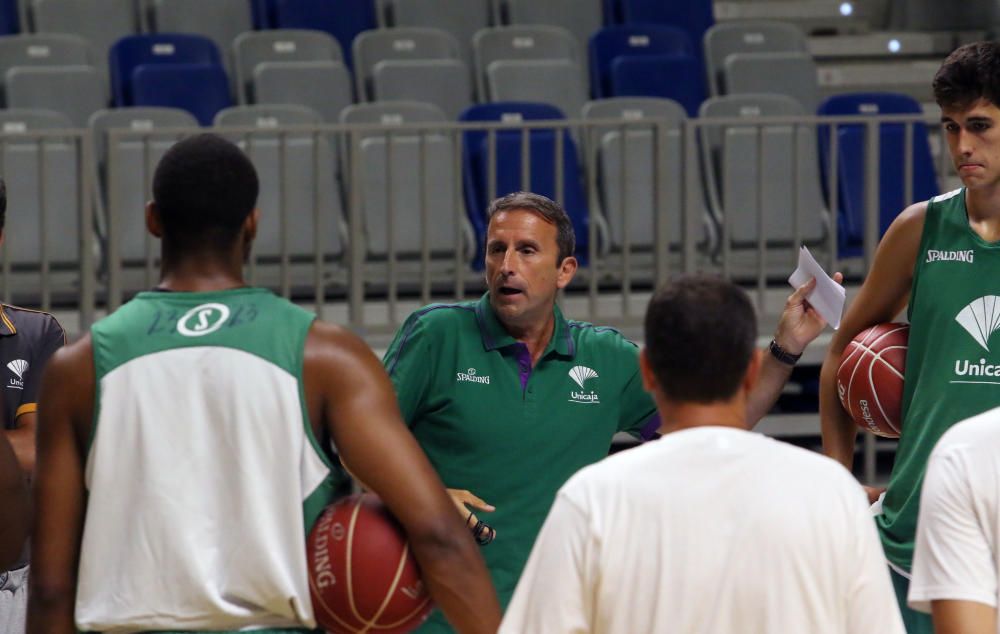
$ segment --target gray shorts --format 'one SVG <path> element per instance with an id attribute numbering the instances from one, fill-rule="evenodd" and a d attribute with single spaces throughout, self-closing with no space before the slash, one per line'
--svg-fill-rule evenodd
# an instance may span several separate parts
<path id="1" fill-rule="evenodd" d="M 24 634 L 26 627 L 27 599 L 29 567 L 25 566 L 14 570 L 0 572 L 0 632 L 7 634 Z"/>

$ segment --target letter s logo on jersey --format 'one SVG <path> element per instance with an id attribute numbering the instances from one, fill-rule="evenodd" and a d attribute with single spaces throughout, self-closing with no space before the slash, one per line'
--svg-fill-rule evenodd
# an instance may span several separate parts
<path id="1" fill-rule="evenodd" d="M 188 337 L 200 337 L 216 331 L 227 321 L 230 315 L 230 310 L 228 306 L 218 303 L 210 303 L 196 306 L 183 315 L 177 322 L 177 331 L 181 334 Z"/>

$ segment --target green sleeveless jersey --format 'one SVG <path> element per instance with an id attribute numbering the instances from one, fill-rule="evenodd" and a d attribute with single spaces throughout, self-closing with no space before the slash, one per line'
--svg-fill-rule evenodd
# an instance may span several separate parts
<path id="1" fill-rule="evenodd" d="M 304 343 L 314 316 L 264 289 L 243 288 L 207 293 L 144 292 L 91 329 L 97 385 L 94 422 L 84 475 L 88 492 L 75 615 L 81 630 L 234 631 L 252 627 L 311 629 L 315 625 L 308 590 L 305 536 L 322 510 L 336 495 L 339 474 L 312 434 L 302 386 Z"/>
<path id="2" fill-rule="evenodd" d="M 883 514 L 876 518 L 887 558 L 892 566 L 908 574 L 912 560 L 921 486 L 930 453 L 941 436 L 956 422 L 1000 405 L 1000 338 L 991 336 L 1000 326 L 1000 243 L 987 243 L 969 227 L 965 203 L 965 188 L 930 199 L 914 271 L 908 314 L 911 323 L 906 363 L 902 409 L 903 429 L 883 506 Z"/>

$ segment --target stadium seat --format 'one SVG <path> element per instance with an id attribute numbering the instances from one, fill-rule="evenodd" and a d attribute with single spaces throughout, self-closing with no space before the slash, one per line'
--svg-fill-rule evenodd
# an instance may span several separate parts
<path id="1" fill-rule="evenodd" d="M 684 54 L 665 54 L 642 56 L 620 56 L 613 61 L 611 69 L 611 95 L 619 97 L 655 97 L 671 99 L 680 103 L 691 117 L 697 116 L 698 109 L 705 97 L 703 68 L 697 57 Z"/>
<path id="2" fill-rule="evenodd" d="M 233 69 L 232 44 L 237 36 L 252 29 L 253 25 L 250 3 L 244 0 L 152 0 L 149 17 L 152 31 L 162 33 L 184 33 L 202 35 L 212 40 L 221 52 L 227 69 Z"/>
<path id="3" fill-rule="evenodd" d="M 536 0 L 506 0 L 506 11 L 509 24 L 515 26 L 533 26 L 544 25 L 565 28 L 581 46 L 589 41 L 590 37 L 604 25 L 602 0 L 547 0 L 543 2 Z"/>
<path id="4" fill-rule="evenodd" d="M 257 65 L 253 74 L 253 92 L 256 104 L 289 104 L 306 106 L 320 113 L 326 123 L 338 123 L 341 110 L 353 102 L 350 72 L 343 63 L 331 61 L 316 61 L 312 62 L 267 62 Z"/>
<path id="5" fill-rule="evenodd" d="M 29 35 L 14 35 L 0 37 L 0 77 L 5 77 L 8 70 L 15 67 L 58 66 L 76 66 L 93 65 L 95 61 L 92 51 L 87 42 L 80 37 L 66 34 L 43 34 Z"/>
<path id="6" fill-rule="evenodd" d="M 122 37 L 140 33 L 140 21 L 134 0 L 29 0 L 27 7 L 35 33 L 67 33 L 81 36 L 91 44 L 99 60 L 107 59 L 108 54 L 114 43 Z"/>
<path id="7" fill-rule="evenodd" d="M 251 12 L 252 13 L 253 27 L 256 30 L 263 30 L 273 28 L 273 17 L 269 0 L 250 0 Z"/>
<path id="8" fill-rule="evenodd" d="M 21 32 L 19 12 L 19 0 L 0 0 L 0 35 L 11 35 Z"/>
<path id="9" fill-rule="evenodd" d="M 85 128 L 92 113 L 107 106 L 106 92 L 102 75 L 92 66 L 17 66 L 7 71 L 4 81 L 7 107 L 22 109 L 41 108 L 58 112 L 66 116 L 76 128 Z"/>
<path id="10" fill-rule="evenodd" d="M 785 23 L 773 21 L 749 21 L 745 21 L 716 24 L 707 31 L 704 38 L 704 57 L 708 76 L 709 90 L 713 96 L 727 93 L 723 71 L 726 58 L 730 55 L 740 53 L 755 53 L 808 52 L 806 36 L 798 27 Z"/>
<path id="11" fill-rule="evenodd" d="M 808 114 L 815 113 L 820 101 L 820 95 L 816 64 L 810 54 L 798 52 L 784 53 L 736 53 L 728 55 L 724 63 L 724 84 L 728 94 L 776 94 L 789 96 L 797 100 Z"/>
<path id="12" fill-rule="evenodd" d="M 403 131 L 394 129 L 405 124 L 433 124 L 449 121 L 444 113 L 431 103 L 401 102 L 360 104 L 346 108 L 340 116 L 343 124 L 380 125 L 379 129 L 367 127 L 359 136 L 356 159 L 360 161 L 362 214 L 368 254 L 380 260 L 389 256 L 389 220 L 391 216 L 394 253 L 398 259 L 416 259 L 421 255 L 425 238 L 430 256 L 454 259 L 456 248 L 464 252 L 463 238 L 464 214 L 457 206 L 459 177 L 455 170 L 455 145 L 449 135 L 442 131 L 430 131 L 422 134 L 413 130 Z"/>
<path id="13" fill-rule="evenodd" d="M 1000 5 L 994 0 L 966 0 L 960 3 L 945 3 L 938 0 L 889 0 L 888 30 L 905 31 L 973 31 L 994 30 L 996 25 L 1000 23 Z"/>
<path id="14" fill-rule="evenodd" d="M 455 59 L 447 60 L 387 60 L 379 62 L 374 66 L 373 83 L 373 94 L 376 101 L 416 101 L 432 103 L 441 109 L 449 119 L 455 120 L 462 111 L 473 103 L 473 91 L 468 67 L 463 61 Z"/>
<path id="15" fill-rule="evenodd" d="M 495 132 L 495 163 L 490 162 L 490 134 L 483 130 L 472 130 L 464 133 L 463 178 L 467 213 L 476 233 L 477 254 L 472 265 L 481 268 L 483 259 L 482 247 L 485 239 L 487 223 L 485 213 L 490 200 L 494 197 L 521 190 L 532 191 L 562 202 L 573 223 L 577 240 L 577 256 L 584 265 L 587 261 L 589 229 L 588 210 L 576 146 L 570 134 L 564 130 L 545 128 L 532 129 L 528 135 L 529 181 L 522 180 L 522 148 L 524 131 L 520 124 L 529 121 L 562 121 L 564 116 L 553 106 L 533 103 L 503 102 L 474 105 L 461 114 L 462 122 L 502 123 L 511 127 Z M 563 154 L 558 157 L 556 153 L 557 135 L 562 135 Z M 557 161 L 561 162 L 562 182 L 557 182 L 556 176 L 560 171 Z M 490 178 L 490 164 L 495 164 L 495 174 Z"/>
<path id="16" fill-rule="evenodd" d="M 667 25 L 679 28 L 688 34 L 692 42 L 701 43 L 705 33 L 714 23 L 713 0 L 617 0 L 621 5 L 622 24 L 656 24 Z M 701 59 L 700 46 L 695 53 Z"/>
<path id="17" fill-rule="evenodd" d="M 277 133 L 274 129 L 283 126 L 317 126 L 323 123 L 321 115 L 310 108 L 296 105 L 253 105 L 228 108 L 216 114 L 214 124 L 217 128 L 236 127 L 258 129 L 252 133 L 223 133 L 245 150 L 256 167 L 260 181 L 258 204 L 261 214 L 254 249 L 258 264 L 278 261 L 284 248 L 292 260 L 311 261 L 315 255 L 315 209 L 320 211 L 320 234 L 324 260 L 338 260 L 343 252 L 343 212 L 336 177 L 336 156 L 328 136 L 301 131 Z"/>
<path id="18" fill-rule="evenodd" d="M 377 27 L 374 0 L 269 0 L 271 13 L 273 17 L 272 27 L 283 29 L 311 29 L 325 31 L 331 35 L 339 42 L 348 66 L 352 68 L 351 48 L 354 38 L 360 33 Z"/>
<path id="19" fill-rule="evenodd" d="M 711 210 L 720 228 L 721 240 L 732 250 L 743 250 L 756 259 L 759 241 L 763 239 L 768 248 L 771 265 L 794 267 L 800 245 L 818 246 L 827 235 L 829 216 L 821 195 L 815 134 L 812 127 L 778 123 L 762 125 L 714 125 L 711 120 L 770 117 L 794 117 L 806 114 L 799 102 L 787 96 L 759 94 L 714 97 L 707 100 L 700 109 L 700 118 L 707 124 L 699 135 Z"/>
<path id="20" fill-rule="evenodd" d="M 254 71 L 259 64 L 266 62 L 300 62 L 307 61 L 344 62 L 339 43 L 330 35 L 322 31 L 287 29 L 244 33 L 236 37 L 233 43 L 237 92 L 237 98 L 240 103 L 252 103 L 255 99 L 252 91 Z"/>
<path id="21" fill-rule="evenodd" d="M 353 44 L 356 88 L 359 101 L 375 101 L 373 81 L 375 65 L 380 62 L 390 60 L 460 60 L 461 48 L 457 40 L 449 32 L 438 29 L 419 27 L 400 27 L 389 29 L 377 29 L 363 32 L 356 37 Z"/>
<path id="22" fill-rule="evenodd" d="M 493 62 L 515 60 L 561 60 L 576 63 L 582 69 L 584 62 L 581 56 L 578 43 L 570 32 L 560 27 L 541 25 L 530 25 L 483 29 L 477 32 L 473 39 L 474 69 L 478 94 L 482 100 L 489 101 L 507 100 L 488 95 L 486 82 L 487 70 Z"/>
<path id="23" fill-rule="evenodd" d="M 114 44 L 110 53 L 109 62 L 113 103 L 117 106 L 135 105 L 131 88 L 134 73 L 138 67 L 143 65 L 194 64 L 221 65 L 221 59 L 218 49 L 211 40 L 203 36 L 178 34 L 150 34 L 124 37 Z"/>
<path id="24" fill-rule="evenodd" d="M 489 101 L 505 101 L 547 103 L 556 107 L 568 118 L 577 118 L 587 98 L 587 92 L 583 82 L 583 73 L 579 65 L 573 61 L 555 59 L 557 60 L 500 60 L 492 62 L 487 69 L 488 88 L 487 97 Z"/>
<path id="25" fill-rule="evenodd" d="M 592 36 L 589 43 L 589 52 L 592 94 L 596 98 L 613 96 L 611 81 L 612 64 L 618 57 L 675 54 L 694 55 L 694 49 L 691 39 L 684 31 L 674 27 L 658 25 L 629 25 L 605 27 Z"/>
<path id="26" fill-rule="evenodd" d="M 228 78 L 222 66 L 206 64 L 155 64 L 153 65 L 141 65 L 134 70 L 132 77 L 133 104 L 139 106 L 152 106 L 181 108 L 193 114 L 200 124 L 206 126 L 210 125 L 217 112 L 232 105 Z"/>
<path id="27" fill-rule="evenodd" d="M 883 123 L 879 125 L 878 179 L 879 183 L 879 237 L 883 234 L 893 219 L 910 203 L 929 199 L 939 193 L 926 124 Z M 836 124 L 837 154 L 838 241 L 841 256 L 857 255 L 863 250 L 867 169 L 873 169 L 864 161 L 867 134 L 864 123 Z M 919 103 L 905 95 L 890 93 L 851 93 L 830 97 L 820 105 L 818 114 L 828 116 L 906 114 L 920 115 L 923 111 Z M 828 173 L 830 169 L 831 131 L 827 125 L 819 128 L 820 156 L 824 174 L 823 184 L 828 183 Z M 907 158 L 906 127 L 912 128 L 912 151 Z M 905 180 L 907 160 L 912 168 L 912 182 L 909 193 Z"/>
<path id="28" fill-rule="evenodd" d="M 438 28 L 450 32 L 459 41 L 463 61 L 471 65 L 472 61 L 471 46 L 472 38 L 477 31 L 490 25 L 490 8 L 488 0 L 387 0 L 388 25 L 396 27 L 415 26 Z"/>

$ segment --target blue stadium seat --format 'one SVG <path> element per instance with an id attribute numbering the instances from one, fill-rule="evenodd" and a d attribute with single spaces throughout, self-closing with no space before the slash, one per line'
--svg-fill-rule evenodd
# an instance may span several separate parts
<path id="1" fill-rule="evenodd" d="M 254 27 L 255 30 L 263 30 L 273 28 L 273 17 L 269 0 L 250 0 Z"/>
<path id="2" fill-rule="evenodd" d="M 939 193 L 926 125 L 922 123 L 913 124 L 912 155 L 906 158 L 905 123 L 883 123 L 879 127 L 879 236 L 883 234 L 900 211 L 913 202 L 927 200 Z M 841 256 L 856 256 L 862 252 L 865 214 L 865 177 L 868 168 L 865 164 L 866 131 L 863 123 L 837 124 L 838 232 L 839 251 Z M 922 114 L 922 108 L 917 101 L 906 95 L 891 93 L 849 93 L 830 97 L 819 106 L 818 114 L 830 116 L 892 114 Z M 819 126 L 820 159 L 824 175 L 822 183 L 826 186 L 829 181 L 830 126 Z M 912 196 L 907 201 L 905 177 L 905 160 L 912 161 Z"/>
<path id="3" fill-rule="evenodd" d="M 691 55 L 675 54 L 642 56 L 621 56 L 614 59 L 611 70 L 611 92 L 614 97 L 657 97 L 671 99 L 683 105 L 689 117 L 697 117 L 699 106 L 705 100 L 704 71 L 698 59 Z"/>
<path id="4" fill-rule="evenodd" d="M 593 35 L 589 43 L 591 90 L 595 98 L 612 97 L 611 76 L 612 65 L 616 58 L 624 56 L 640 56 L 674 54 L 695 55 L 694 47 L 689 36 L 679 28 L 660 25 L 626 25 L 605 27 Z"/>
<path id="5" fill-rule="evenodd" d="M 519 102 L 497 102 L 472 106 L 461 114 L 460 120 L 466 122 L 502 122 L 511 124 L 514 129 L 497 131 L 495 138 L 496 157 L 495 192 L 489 192 L 489 139 L 486 131 L 464 132 L 463 175 L 467 213 L 476 233 L 477 253 L 473 262 L 473 268 L 481 267 L 483 262 L 483 249 L 487 226 L 486 211 L 491 195 L 501 196 L 515 191 L 529 190 L 557 200 L 556 129 L 535 129 L 530 132 L 529 139 L 530 183 L 522 183 L 522 136 L 521 123 L 526 121 L 553 120 L 565 120 L 563 113 L 553 106 L 546 104 Z M 573 223 L 576 234 L 576 255 L 583 265 L 586 261 L 588 238 L 588 210 L 576 145 L 568 131 L 563 130 L 563 160 L 562 203 Z"/>
<path id="6" fill-rule="evenodd" d="M 18 4 L 18 0 L 0 0 L 0 35 L 5 35 L 16 34 L 20 32 Z"/>
<path id="7" fill-rule="evenodd" d="M 605 25 L 613 25 L 622 23 L 622 11 L 621 0 L 603 0 L 603 15 Z"/>
<path id="8" fill-rule="evenodd" d="M 350 68 L 352 64 L 352 44 L 354 37 L 363 31 L 378 28 L 374 0 L 268 0 L 272 22 L 270 27 L 285 29 L 313 29 L 328 32 L 338 40 L 344 53 L 345 61 Z"/>
<path id="9" fill-rule="evenodd" d="M 122 38 L 112 46 L 109 57 L 109 65 L 113 103 L 117 107 L 135 105 L 131 88 L 134 73 L 139 66 L 166 64 L 205 64 L 221 66 L 221 57 L 215 44 L 208 38 L 196 35 L 176 34 L 149 34 L 128 36 Z"/>
<path id="10" fill-rule="evenodd" d="M 622 24 L 658 24 L 674 26 L 686 31 L 693 42 L 702 43 L 705 32 L 714 24 L 713 0 L 617 0 L 621 8 Z M 702 53 L 700 45 L 696 54 L 700 57 Z"/>
<path id="11" fill-rule="evenodd" d="M 132 94 L 135 105 L 179 108 L 188 111 L 204 126 L 210 126 L 217 112 L 233 105 L 229 90 L 229 82 L 225 72 L 221 66 L 208 64 L 150 64 L 137 66 L 132 76 Z"/>

